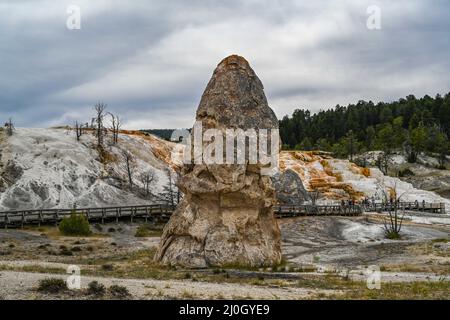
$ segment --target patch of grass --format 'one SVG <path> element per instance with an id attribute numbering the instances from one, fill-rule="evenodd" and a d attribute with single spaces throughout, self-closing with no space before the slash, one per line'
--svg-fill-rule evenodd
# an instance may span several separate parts
<path id="1" fill-rule="evenodd" d="M 71 248 L 71 251 L 74 252 L 81 252 L 82 250 L 82 248 L 78 246 L 75 246 Z"/>
<path id="2" fill-rule="evenodd" d="M 381 284 L 381 290 L 368 290 L 364 282 L 357 288 L 353 290 L 348 290 L 341 294 L 328 297 L 331 298 L 361 300 L 375 299 L 392 300 L 433 299 L 441 299 L 446 300 L 450 299 L 450 281 L 442 281 L 430 282 L 421 281 L 419 282 L 397 283 L 386 282 Z"/>
<path id="3" fill-rule="evenodd" d="M 154 228 L 156 227 L 150 224 L 142 224 L 138 226 L 138 227 L 135 234 L 135 237 L 148 237 L 161 236 L 162 232 L 162 230 L 160 229 Z"/>
<path id="4" fill-rule="evenodd" d="M 111 264 L 104 264 L 101 266 L 102 270 L 107 271 L 112 271 L 114 270 L 114 266 Z"/>
<path id="5" fill-rule="evenodd" d="M 70 250 L 66 248 L 63 248 L 59 253 L 59 255 L 68 256 L 73 256 L 73 252 Z"/>
<path id="6" fill-rule="evenodd" d="M 91 281 L 88 285 L 87 293 L 90 295 L 101 296 L 102 296 L 106 293 L 106 289 L 105 286 L 97 281 Z"/>
<path id="7" fill-rule="evenodd" d="M 189 300 L 195 299 L 196 296 L 195 295 L 191 293 L 186 290 L 183 290 L 180 296 L 181 298 L 186 299 L 191 299 Z"/>
<path id="8" fill-rule="evenodd" d="M 398 175 L 399 177 L 403 177 L 414 176 L 414 172 L 413 172 L 408 168 L 404 168 L 406 169 L 400 170 L 398 171 Z"/>
<path id="9" fill-rule="evenodd" d="M 385 232 L 385 236 L 387 239 L 394 240 L 400 240 L 401 238 L 401 236 L 399 232 L 391 231 L 387 231 Z"/>
<path id="10" fill-rule="evenodd" d="M 56 293 L 60 293 L 65 291 L 68 290 L 66 282 L 64 280 L 55 278 L 46 278 L 48 279 L 43 279 L 39 281 L 38 288 L 36 289 L 40 292 L 51 293 L 53 294 Z"/>
<path id="11" fill-rule="evenodd" d="M 130 294 L 127 288 L 123 286 L 117 285 L 112 285 L 108 290 L 111 295 L 112 296 L 116 298 L 125 298 L 130 296 Z"/>
<path id="12" fill-rule="evenodd" d="M 435 264 L 417 265 L 405 263 L 395 264 L 383 265 L 380 267 L 380 271 L 397 272 L 402 272 L 425 273 L 429 273 L 440 274 L 444 275 L 448 274 L 448 270 L 449 266 L 444 264 L 436 263 Z"/>
<path id="13" fill-rule="evenodd" d="M 438 239 L 434 239 L 433 238 L 432 243 L 446 243 L 450 241 L 450 239 L 444 238 L 436 238 Z"/>
<path id="14" fill-rule="evenodd" d="M 111 152 L 110 152 L 103 147 L 101 146 L 97 146 L 97 150 L 99 155 L 99 158 L 100 162 L 106 165 L 107 164 L 112 163 L 117 161 L 117 156 Z"/>

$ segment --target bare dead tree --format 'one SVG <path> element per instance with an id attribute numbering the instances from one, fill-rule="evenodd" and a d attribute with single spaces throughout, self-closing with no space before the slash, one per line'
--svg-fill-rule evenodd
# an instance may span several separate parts
<path id="1" fill-rule="evenodd" d="M 150 169 L 140 174 L 139 178 L 141 182 L 144 187 L 145 192 L 145 196 L 148 196 L 150 193 L 150 186 L 158 181 L 158 178 L 154 170 L 152 169 Z"/>
<path id="2" fill-rule="evenodd" d="M 113 144 L 117 144 L 118 142 L 118 136 L 121 125 L 122 125 L 121 120 L 119 117 L 120 116 L 115 116 L 114 114 L 110 113 L 109 114 L 111 117 L 111 129 L 113 136 Z"/>
<path id="3" fill-rule="evenodd" d="M 388 151 L 384 151 L 377 157 L 376 162 L 376 164 L 378 168 L 382 171 L 384 175 L 386 175 L 388 174 L 389 166 L 389 162 L 391 158 L 391 153 Z"/>
<path id="4" fill-rule="evenodd" d="M 313 191 L 308 192 L 308 195 L 312 205 L 315 206 L 316 206 L 317 200 L 320 198 L 321 194 L 319 190 L 317 189 L 311 190 Z"/>
<path id="5" fill-rule="evenodd" d="M 317 205 L 316 207 L 317 201 L 321 195 L 320 191 L 318 189 L 314 189 L 309 192 L 308 193 L 309 198 L 311 202 L 311 204 L 310 208 L 311 212 L 317 212 L 318 210 Z"/>
<path id="6" fill-rule="evenodd" d="M 382 180 L 378 189 L 381 193 L 383 200 L 387 207 L 389 216 L 388 219 L 384 218 L 383 221 L 384 226 L 383 227 L 386 238 L 393 239 L 401 239 L 401 234 L 400 234 L 405 213 L 399 213 L 400 205 L 400 201 L 402 197 L 406 192 L 399 195 L 396 182 L 393 187 L 387 187 Z"/>
<path id="7" fill-rule="evenodd" d="M 105 116 L 105 110 L 107 106 L 107 105 L 101 102 L 98 102 L 94 107 L 96 114 L 95 123 L 96 121 L 96 129 L 97 143 L 99 147 L 103 146 L 103 138 L 105 133 L 103 124 L 103 120 Z"/>
<path id="8" fill-rule="evenodd" d="M 78 123 L 78 121 L 76 121 L 75 124 L 76 140 L 79 141 L 80 141 L 80 139 L 83 133 L 83 125 Z"/>
<path id="9" fill-rule="evenodd" d="M 182 197 L 182 194 L 176 184 L 179 177 L 179 174 L 175 172 L 168 168 L 164 170 L 168 179 L 168 181 L 167 185 L 163 187 L 163 192 L 162 196 L 164 201 L 171 206 L 174 207 L 179 203 Z"/>
<path id="10" fill-rule="evenodd" d="M 125 167 L 125 169 L 127 173 L 129 185 L 131 191 L 133 188 L 133 171 L 135 163 L 135 159 L 132 153 L 131 153 L 127 150 L 122 150 L 122 155 Z"/>
<path id="11" fill-rule="evenodd" d="M 15 129 L 14 124 L 13 126 L 12 118 L 9 118 L 8 122 L 5 123 L 6 132 L 8 136 L 12 136 Z"/>

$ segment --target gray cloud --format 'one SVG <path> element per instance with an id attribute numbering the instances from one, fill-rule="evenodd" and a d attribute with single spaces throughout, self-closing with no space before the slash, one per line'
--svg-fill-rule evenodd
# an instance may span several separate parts
<path id="1" fill-rule="evenodd" d="M 305 106 L 315 111 L 360 100 L 389 101 L 412 93 L 416 96 L 449 92 L 450 6 L 446 1 L 404 0 L 394 1 L 267 1 L 264 5 L 259 1 L 151 1 L 85 0 L 43 1 L 1 1 L 0 9 L 0 120 L 13 116 L 18 126 L 45 126 L 90 120 L 93 105 L 100 100 L 108 103 L 109 110 L 121 114 L 129 128 L 156 127 L 186 127 L 191 125 L 201 94 L 217 63 L 227 55 L 235 53 L 245 56 L 263 81 L 269 102 L 279 117 Z M 66 9 L 71 3 L 81 7 L 81 30 L 67 30 L 66 25 Z M 370 31 L 366 27 L 367 7 L 374 4 L 381 8 L 381 30 Z"/>

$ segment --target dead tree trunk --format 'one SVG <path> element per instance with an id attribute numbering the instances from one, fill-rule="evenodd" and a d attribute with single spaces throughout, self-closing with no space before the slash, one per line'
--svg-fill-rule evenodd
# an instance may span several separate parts
<path id="1" fill-rule="evenodd" d="M 97 127 L 96 129 L 97 139 L 97 143 L 99 147 L 103 147 L 103 139 L 104 133 L 103 120 L 105 115 L 104 113 L 107 105 L 101 102 L 100 102 L 96 104 L 94 108 L 97 114 L 96 115 L 96 123 Z"/>
<path id="2" fill-rule="evenodd" d="M 123 149 L 122 154 L 125 165 L 125 169 L 127 173 L 129 185 L 131 191 L 133 188 L 133 180 L 132 178 L 133 174 L 134 158 L 132 154 L 128 151 Z"/>
<path id="3" fill-rule="evenodd" d="M 113 143 L 116 144 L 118 143 L 118 136 L 121 125 L 121 121 L 119 117 L 114 115 L 115 114 L 109 113 L 111 117 L 111 129 L 113 136 Z"/>
<path id="4" fill-rule="evenodd" d="M 80 141 L 80 137 L 82 136 L 83 132 L 83 125 L 78 123 L 76 120 L 75 127 L 76 137 L 77 141 Z"/>

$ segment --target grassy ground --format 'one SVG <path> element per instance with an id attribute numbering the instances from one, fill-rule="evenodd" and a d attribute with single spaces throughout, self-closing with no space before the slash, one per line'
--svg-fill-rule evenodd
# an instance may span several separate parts
<path id="1" fill-rule="evenodd" d="M 161 266 L 152 259 L 156 249 L 148 250 L 141 250 L 130 254 L 126 257 L 109 257 L 88 263 L 88 261 L 77 261 L 77 263 L 84 262 L 88 264 L 88 268 L 82 268 L 82 274 L 88 276 L 96 276 L 110 278 L 148 279 L 171 280 L 183 280 L 195 282 L 231 283 L 265 287 L 296 288 L 304 288 L 313 290 L 332 290 L 332 294 L 321 293 L 311 296 L 316 299 L 443 299 L 450 299 L 450 281 L 424 282 L 426 281 L 403 283 L 382 283 L 380 290 L 375 289 L 369 290 L 364 281 L 352 281 L 347 277 L 334 274 L 313 275 L 309 274 L 301 274 L 295 278 L 266 278 L 267 272 L 251 272 L 250 276 L 245 272 L 240 273 L 235 269 L 217 269 L 206 271 L 200 271 L 184 270 Z M 1 266 L 0 270 L 6 270 L 55 274 L 66 274 L 66 270 L 62 268 L 49 268 L 36 265 L 34 266 Z M 187 299 L 194 298 L 187 292 L 178 298 Z M 216 298 L 220 300 L 220 295 Z"/>

